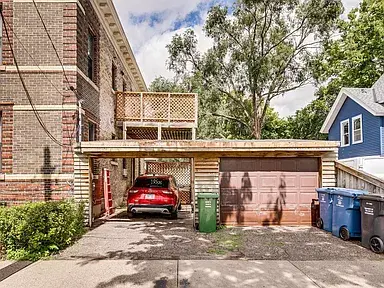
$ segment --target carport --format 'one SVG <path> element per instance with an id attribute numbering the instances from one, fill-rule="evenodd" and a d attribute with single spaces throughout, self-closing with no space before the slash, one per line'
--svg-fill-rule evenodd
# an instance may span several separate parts
<path id="1" fill-rule="evenodd" d="M 196 203 L 198 193 L 219 193 L 217 218 L 219 223 L 234 225 L 308 225 L 310 221 L 310 207 L 312 198 L 316 198 L 315 188 L 336 186 L 335 163 L 337 159 L 338 142 L 298 140 L 238 141 L 213 140 L 209 141 L 193 140 L 169 141 L 131 140 L 111 140 L 105 141 L 83 142 L 75 148 L 75 173 L 74 196 L 76 201 L 83 201 L 86 206 L 86 221 L 92 226 L 92 205 L 91 172 L 91 158 L 192 158 L 192 197 Z M 198 223 L 198 210 L 195 205 L 194 224 Z"/>

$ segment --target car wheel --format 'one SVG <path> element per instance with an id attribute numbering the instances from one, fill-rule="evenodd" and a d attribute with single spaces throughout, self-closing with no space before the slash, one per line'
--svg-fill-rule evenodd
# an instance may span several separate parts
<path id="1" fill-rule="evenodd" d="M 370 246 L 371 250 L 375 253 L 382 253 L 384 250 L 384 246 L 383 242 L 380 238 L 375 236 L 376 237 L 372 237 L 370 241 Z"/>
<path id="2" fill-rule="evenodd" d="M 134 218 L 135 216 L 135 214 L 133 212 L 127 211 L 127 217 L 130 218 Z"/>
<path id="3" fill-rule="evenodd" d="M 316 222 L 316 227 L 320 229 L 323 229 L 323 224 L 324 226 L 323 221 L 321 218 L 318 218 Z"/>
<path id="4" fill-rule="evenodd" d="M 172 218 L 170 219 L 177 219 L 178 215 L 178 210 L 174 210 L 176 211 L 172 212 L 170 217 Z"/>
<path id="5" fill-rule="evenodd" d="M 345 227 L 342 227 L 340 230 L 339 235 L 342 240 L 346 241 L 350 239 L 350 234 L 349 230 Z"/>
<path id="6" fill-rule="evenodd" d="M 178 207 L 179 212 L 182 208 L 181 202 Z"/>

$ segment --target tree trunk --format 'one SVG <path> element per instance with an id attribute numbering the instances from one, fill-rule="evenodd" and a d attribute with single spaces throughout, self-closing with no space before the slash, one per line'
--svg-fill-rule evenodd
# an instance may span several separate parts
<path id="1" fill-rule="evenodd" d="M 262 114 L 260 110 L 259 103 L 261 100 L 262 99 L 261 96 L 256 96 L 259 94 L 254 93 L 252 98 L 253 110 L 253 119 L 252 123 L 253 123 L 252 131 L 252 135 L 256 140 L 260 140 L 261 138 L 262 123 L 263 119 L 262 118 Z"/>
<path id="2" fill-rule="evenodd" d="M 262 125 L 262 121 L 259 116 L 254 115 L 256 116 L 253 122 L 253 136 L 256 140 L 260 140 L 261 139 Z"/>

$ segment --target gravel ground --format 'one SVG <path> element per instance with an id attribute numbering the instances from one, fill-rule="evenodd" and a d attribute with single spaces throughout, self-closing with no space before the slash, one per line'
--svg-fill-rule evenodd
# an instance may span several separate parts
<path id="1" fill-rule="evenodd" d="M 384 255 L 378 255 L 360 246 L 358 241 L 344 241 L 316 228 L 308 227 L 276 227 L 222 228 L 217 233 L 205 234 L 197 232 L 192 228 L 192 215 L 188 212 L 181 212 L 178 220 L 172 220 L 166 217 L 150 215 L 133 219 L 129 219 L 124 211 L 120 214 L 87 233 L 80 241 L 57 256 L 58 259 L 83 259 L 87 261 L 93 261 L 109 259 L 156 260 L 165 259 L 183 260 L 234 259 L 270 260 L 290 260 L 294 261 L 309 260 L 384 260 Z"/>

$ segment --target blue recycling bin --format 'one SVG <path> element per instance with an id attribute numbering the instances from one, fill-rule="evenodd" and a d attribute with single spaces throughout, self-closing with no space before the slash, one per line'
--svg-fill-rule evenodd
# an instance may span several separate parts
<path id="1" fill-rule="evenodd" d="M 316 224 L 318 228 L 323 229 L 328 232 L 332 232 L 332 227 L 333 205 L 333 194 L 334 188 L 318 188 L 320 189 L 316 189 L 318 196 L 320 208 L 320 217 L 317 221 Z"/>
<path id="2" fill-rule="evenodd" d="M 358 198 L 360 195 L 364 195 L 369 193 L 366 191 L 359 190 L 340 188 L 334 188 L 333 193 L 333 204 L 332 227 L 332 234 L 344 240 L 347 240 L 351 238 L 357 238 L 361 237 L 361 224 L 360 201 Z"/>

